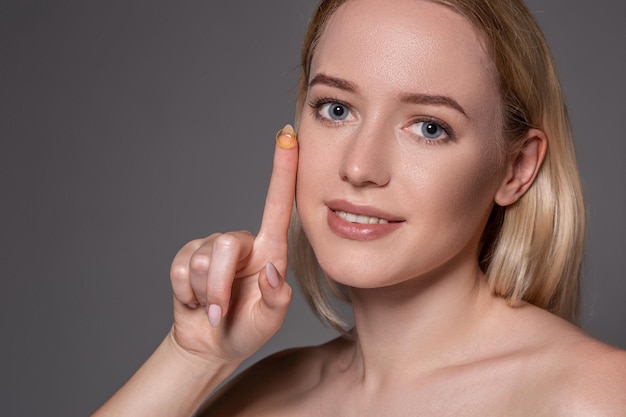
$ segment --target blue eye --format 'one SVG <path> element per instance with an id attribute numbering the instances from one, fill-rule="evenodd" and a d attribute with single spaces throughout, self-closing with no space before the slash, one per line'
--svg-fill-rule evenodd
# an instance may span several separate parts
<path id="1" fill-rule="evenodd" d="M 323 116 L 336 121 L 341 121 L 347 118 L 350 112 L 346 106 L 340 103 L 335 102 L 331 102 L 323 105 L 320 109 L 320 112 Z"/>
<path id="2" fill-rule="evenodd" d="M 437 123 L 433 122 L 419 122 L 414 124 L 414 129 L 415 133 L 429 140 L 435 140 L 440 139 L 447 136 L 447 132 L 442 126 Z"/>

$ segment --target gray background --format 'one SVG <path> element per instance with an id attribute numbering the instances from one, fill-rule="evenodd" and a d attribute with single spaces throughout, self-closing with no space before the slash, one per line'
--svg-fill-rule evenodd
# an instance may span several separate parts
<path id="1" fill-rule="evenodd" d="M 185 241 L 214 232 L 245 228 L 257 231 L 271 164 L 274 132 L 286 122 L 292 122 L 300 43 L 313 0 L 248 1 L 210 2 L 114 1 L 0 1 L 0 331 L 1 415 L 87 415 L 115 391 L 153 351 L 171 325 L 171 293 L 168 280 L 169 262 Z M 626 252 L 626 200 L 625 77 L 626 5 L 620 1 L 529 1 L 555 52 L 570 107 L 589 210 L 589 233 L 584 282 L 583 319 L 586 331 L 609 343 L 626 348 Z M 319 343 L 334 336 L 311 316 L 298 293 L 284 327 L 258 356 L 289 346 Z"/>

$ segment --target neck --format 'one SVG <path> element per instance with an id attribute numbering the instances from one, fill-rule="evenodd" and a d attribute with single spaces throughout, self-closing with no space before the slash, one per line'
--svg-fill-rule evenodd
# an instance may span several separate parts
<path id="1" fill-rule="evenodd" d="M 490 293 L 484 276 L 477 266 L 466 266 L 456 270 L 415 279 L 392 287 L 369 289 L 350 289 L 356 327 L 356 335 L 354 369 L 363 379 L 377 385 L 391 379 L 396 380 L 404 374 L 408 379 L 417 373 L 424 373 L 450 365 L 463 363 L 477 353 L 483 332 L 485 312 L 494 305 L 494 298 Z M 411 358 L 411 366 L 407 366 L 407 358 Z"/>

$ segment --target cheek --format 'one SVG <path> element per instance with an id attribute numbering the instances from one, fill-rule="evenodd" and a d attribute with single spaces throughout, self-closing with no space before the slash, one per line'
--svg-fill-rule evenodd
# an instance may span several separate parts
<path id="1" fill-rule="evenodd" d="M 296 201 L 299 210 L 306 203 L 310 203 L 329 179 L 329 173 L 331 170 L 329 158 L 319 146 L 314 146 L 312 139 L 305 128 L 299 132 L 299 157 L 296 187 Z"/>
<path id="2" fill-rule="evenodd" d="M 447 190 L 442 193 L 442 207 L 451 223 L 456 226 L 452 228 L 451 233 L 465 233 L 482 234 L 482 229 L 493 205 L 496 192 L 499 186 L 501 175 L 498 162 L 494 154 L 486 153 L 481 153 L 472 157 L 460 158 L 449 165 L 448 174 L 443 177 L 442 182 L 439 186 L 439 190 Z"/>
<path id="3" fill-rule="evenodd" d="M 336 158 L 338 158 L 338 150 L 329 145 L 333 143 L 326 137 L 321 136 L 323 133 L 313 127 L 309 116 L 304 114 L 301 118 L 302 122 L 298 129 L 299 155 L 297 183 L 297 193 L 303 189 L 306 189 L 308 194 L 310 188 L 316 188 L 323 187 L 323 182 L 330 180 L 333 173 L 337 174 L 336 163 Z"/>
<path id="4" fill-rule="evenodd" d="M 466 149 L 451 149 L 443 153 L 439 148 L 434 150 L 426 157 L 403 163 L 402 176 L 410 180 L 404 183 L 402 193 L 403 197 L 402 205 L 415 208 L 416 220 L 424 229 L 429 229 L 429 233 L 436 233 L 441 235 L 456 236 L 465 240 L 477 233 L 482 233 L 482 227 L 491 209 L 495 195 L 502 177 L 502 173 L 498 163 L 497 152 L 485 152 L 468 148 Z"/>
<path id="5" fill-rule="evenodd" d="M 301 138 L 305 135 L 301 135 L 299 139 L 299 162 L 296 183 L 295 203 L 300 223 L 306 236 L 313 248 L 317 248 L 319 244 L 317 240 L 318 235 L 310 232 L 319 229 L 319 225 L 324 223 L 325 219 L 322 215 L 325 211 L 323 210 L 323 191 L 328 183 L 328 168 L 320 166 L 320 159 L 316 150 L 309 146 L 306 140 Z"/>

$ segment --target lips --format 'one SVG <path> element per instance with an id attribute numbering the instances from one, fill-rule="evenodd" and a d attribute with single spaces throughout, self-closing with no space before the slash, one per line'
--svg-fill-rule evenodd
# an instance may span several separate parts
<path id="1" fill-rule="evenodd" d="M 345 216 L 340 213 L 344 213 L 352 218 L 348 221 L 362 223 L 363 217 L 374 218 L 390 223 L 395 222 L 402 222 L 404 219 L 372 206 L 355 204 L 344 200 L 332 200 L 326 202 L 326 206 L 331 210 L 339 215 L 344 218 Z M 360 221 L 356 221 L 352 216 L 360 217 Z"/>
<path id="2" fill-rule="evenodd" d="M 361 206 L 341 200 L 334 200 L 327 203 L 328 211 L 327 221 L 330 229 L 335 235 L 352 240 L 372 240 L 384 237 L 396 230 L 404 223 L 403 219 L 385 212 L 379 209 L 369 206 Z"/>

